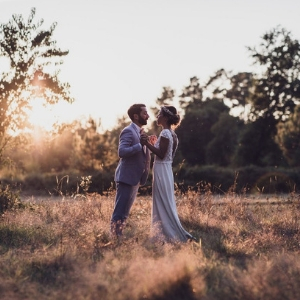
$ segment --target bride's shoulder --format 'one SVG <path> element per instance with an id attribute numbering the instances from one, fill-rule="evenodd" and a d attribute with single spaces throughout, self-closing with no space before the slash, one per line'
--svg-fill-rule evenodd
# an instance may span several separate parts
<path id="1" fill-rule="evenodd" d="M 161 132 L 161 136 L 168 137 L 170 136 L 170 130 L 166 129 L 163 129 Z"/>

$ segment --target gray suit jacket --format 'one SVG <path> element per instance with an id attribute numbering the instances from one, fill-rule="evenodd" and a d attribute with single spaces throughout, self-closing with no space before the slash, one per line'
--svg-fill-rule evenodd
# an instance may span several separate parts
<path id="1" fill-rule="evenodd" d="M 119 140 L 118 154 L 120 159 L 117 167 L 115 173 L 115 182 L 122 182 L 133 186 L 138 184 L 143 185 L 145 184 L 149 173 L 150 165 L 150 152 L 148 148 L 146 148 L 146 154 L 141 146 L 140 141 L 140 134 L 135 125 L 132 123 L 123 129 L 120 135 Z"/>

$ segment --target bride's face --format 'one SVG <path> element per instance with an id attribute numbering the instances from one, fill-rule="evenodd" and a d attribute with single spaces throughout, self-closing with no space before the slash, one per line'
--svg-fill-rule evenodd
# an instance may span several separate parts
<path id="1" fill-rule="evenodd" d="M 164 125 L 165 119 L 166 119 L 163 114 L 162 109 L 157 116 L 157 125 Z"/>
<path id="2" fill-rule="evenodd" d="M 157 119 L 157 125 L 161 125 L 161 121 L 163 116 L 161 109 L 160 111 L 156 117 Z"/>

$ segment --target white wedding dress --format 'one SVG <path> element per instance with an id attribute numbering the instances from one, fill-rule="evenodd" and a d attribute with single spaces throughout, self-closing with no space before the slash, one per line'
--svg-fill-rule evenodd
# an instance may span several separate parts
<path id="1" fill-rule="evenodd" d="M 174 191 L 174 178 L 172 168 L 173 159 L 178 145 L 178 141 L 177 136 L 174 131 L 167 129 L 163 129 L 159 136 L 157 141 L 154 146 L 158 147 L 161 136 L 169 139 L 169 143 L 167 152 L 164 158 L 161 159 L 155 155 L 153 167 L 153 173 L 152 196 L 153 200 L 152 211 L 151 232 L 152 236 L 155 241 L 178 242 L 178 241 L 185 242 L 189 239 L 193 239 L 193 236 L 186 231 L 182 226 L 179 219 L 176 206 Z"/>

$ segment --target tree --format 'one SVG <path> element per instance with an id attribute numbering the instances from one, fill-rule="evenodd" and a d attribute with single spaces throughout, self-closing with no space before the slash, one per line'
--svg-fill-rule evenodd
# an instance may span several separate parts
<path id="1" fill-rule="evenodd" d="M 211 130 L 213 126 L 217 123 L 222 113 L 229 113 L 229 107 L 225 105 L 222 98 L 218 98 L 216 97 L 203 99 L 203 89 L 197 77 L 191 77 L 189 86 L 184 88 L 179 101 L 182 107 L 185 111 L 184 117 L 180 125 L 177 130 L 177 133 L 180 141 L 179 146 L 179 152 L 189 165 L 200 165 L 207 164 L 208 160 L 207 151 L 207 147 L 214 138 L 214 134 Z"/>
<path id="2" fill-rule="evenodd" d="M 277 126 L 279 122 L 286 122 L 294 111 L 295 107 L 300 99 L 300 43 L 296 40 L 292 39 L 290 32 L 280 27 L 278 27 L 264 34 L 259 47 L 247 47 L 254 61 L 254 65 L 258 65 L 259 74 L 255 74 L 246 80 L 246 94 L 250 109 L 247 120 L 253 123 L 247 125 L 242 133 L 236 157 L 236 161 L 238 165 L 251 164 L 263 166 L 273 165 L 277 166 L 286 164 L 281 151 L 275 141 L 277 130 Z"/>
<path id="3" fill-rule="evenodd" d="M 37 168 L 33 171 L 40 171 L 41 173 L 60 172 L 64 170 L 69 170 L 72 161 L 74 148 L 73 150 L 72 144 L 74 135 L 69 128 L 65 127 L 59 134 L 53 134 L 46 131 L 42 129 L 36 130 L 34 135 L 30 135 L 28 139 L 29 143 L 29 147 L 28 154 L 30 158 L 25 158 L 24 165 L 30 163 Z M 25 170 L 30 173 L 29 169 Z M 30 136 L 32 137 L 30 141 Z"/>
<path id="4" fill-rule="evenodd" d="M 237 117 L 231 116 L 226 110 L 220 113 L 218 121 L 212 125 L 211 130 L 213 137 L 209 142 L 206 148 L 206 152 L 205 154 L 207 163 L 222 166 L 230 166 L 234 158 L 236 148 L 239 135 L 239 131 L 243 128 L 244 122 Z"/>
<path id="5" fill-rule="evenodd" d="M 219 69 L 213 76 L 211 76 L 205 86 L 206 89 L 211 90 L 212 94 L 219 99 L 223 99 L 224 103 L 229 106 L 231 110 L 231 114 L 238 116 L 245 121 L 249 120 L 248 119 L 247 107 L 250 107 L 250 102 L 254 88 L 254 74 L 247 72 L 241 72 L 232 75 L 232 72 L 228 72 L 223 69 Z"/>
<path id="6" fill-rule="evenodd" d="M 203 100 L 203 90 L 201 86 L 200 87 L 199 79 L 195 76 L 191 78 L 190 79 L 190 83 L 188 87 L 183 88 L 182 94 L 179 96 L 180 98 L 179 102 L 181 107 L 185 112 L 186 113 L 190 111 L 193 111 L 198 109 L 201 108 Z"/>
<path id="7" fill-rule="evenodd" d="M 259 64 L 259 68 L 263 73 L 255 76 L 254 92 L 251 98 L 251 105 L 250 118 L 253 120 L 260 118 L 270 121 L 270 125 L 276 133 L 276 124 L 280 121 L 285 121 L 294 110 L 296 104 L 300 99 L 300 45 L 298 41 L 292 39 L 290 32 L 280 27 L 278 27 L 264 34 L 259 49 L 248 47 L 255 64 Z"/>
<path id="8" fill-rule="evenodd" d="M 234 160 L 234 165 L 238 166 L 255 165 L 263 167 L 268 166 L 274 166 L 278 167 L 286 166 L 286 162 L 278 145 L 275 141 L 270 132 L 270 127 L 266 126 L 265 119 L 260 118 L 254 122 L 247 123 L 245 125 L 240 133 L 237 149 Z"/>
<path id="9" fill-rule="evenodd" d="M 300 106 L 297 106 L 294 112 L 291 116 L 288 121 L 284 122 L 280 122 L 278 125 L 278 132 L 276 137 L 276 141 L 281 149 L 285 158 L 288 162 L 291 167 L 300 167 Z"/>
<path id="10" fill-rule="evenodd" d="M 73 136 L 73 146 L 75 155 L 73 163 L 73 168 L 85 172 L 106 171 L 110 171 L 116 164 L 118 159 L 117 154 L 117 144 L 115 134 L 112 133 L 112 131 L 107 131 L 101 134 L 99 129 L 101 126 L 101 120 L 95 120 L 90 117 L 86 120 L 85 124 L 77 125 L 74 131 Z"/>
<path id="11" fill-rule="evenodd" d="M 12 133 L 16 135 L 19 131 L 30 127 L 27 121 L 27 116 L 28 112 L 31 108 L 31 100 L 35 98 L 50 105 L 55 104 L 62 100 L 72 103 L 73 99 L 70 95 L 69 90 L 71 86 L 67 83 L 61 83 L 58 77 L 60 70 L 56 68 L 64 62 L 60 59 L 67 55 L 69 51 L 62 51 L 56 44 L 52 37 L 57 24 L 54 22 L 48 30 L 41 29 L 43 21 L 33 22 L 36 12 L 34 7 L 30 13 L 28 20 L 26 22 L 21 15 L 13 15 L 11 20 L 6 24 L 0 24 L 0 57 L 4 59 L 8 60 L 10 68 L 1 74 L 0 81 L 0 160 L 2 157 L 3 151 L 8 145 L 11 140 Z"/>
<path id="12" fill-rule="evenodd" d="M 215 89 L 214 93 L 221 93 L 224 97 L 224 101 L 229 100 L 232 108 L 239 108 L 243 115 L 240 115 L 246 122 L 245 130 L 241 131 L 240 138 L 235 160 L 237 165 L 253 164 L 262 166 L 271 165 L 284 165 L 285 163 L 280 150 L 275 141 L 279 122 L 285 123 L 289 118 L 300 99 L 300 46 L 297 40 L 292 39 L 290 32 L 280 27 L 278 27 L 263 35 L 262 40 L 259 47 L 248 48 L 259 73 L 255 74 L 243 72 L 230 77 L 224 70 L 219 70 L 214 77 L 211 78 L 207 85 L 210 85 L 218 80 L 226 80 L 230 87 L 224 88 L 224 84 Z"/>
<path id="13" fill-rule="evenodd" d="M 231 101 L 232 107 L 234 109 L 240 109 L 242 115 L 242 119 L 247 119 L 245 111 L 247 105 L 249 105 L 249 101 L 251 94 L 252 89 L 253 91 L 253 74 L 248 72 L 240 72 L 230 77 L 230 87 L 226 92 L 225 97 Z"/>
<path id="14" fill-rule="evenodd" d="M 193 165 L 201 165 L 206 164 L 206 147 L 213 137 L 211 130 L 212 127 L 218 120 L 220 113 L 230 110 L 221 100 L 216 98 L 203 100 L 203 91 L 198 78 L 192 77 L 190 80 L 190 86 L 183 88 L 183 93 L 180 95 L 181 99 L 180 101 L 181 105 L 185 110 L 185 115 L 180 125 L 177 130 L 177 133 L 180 141 L 179 146 L 179 151 L 188 164 Z"/>

